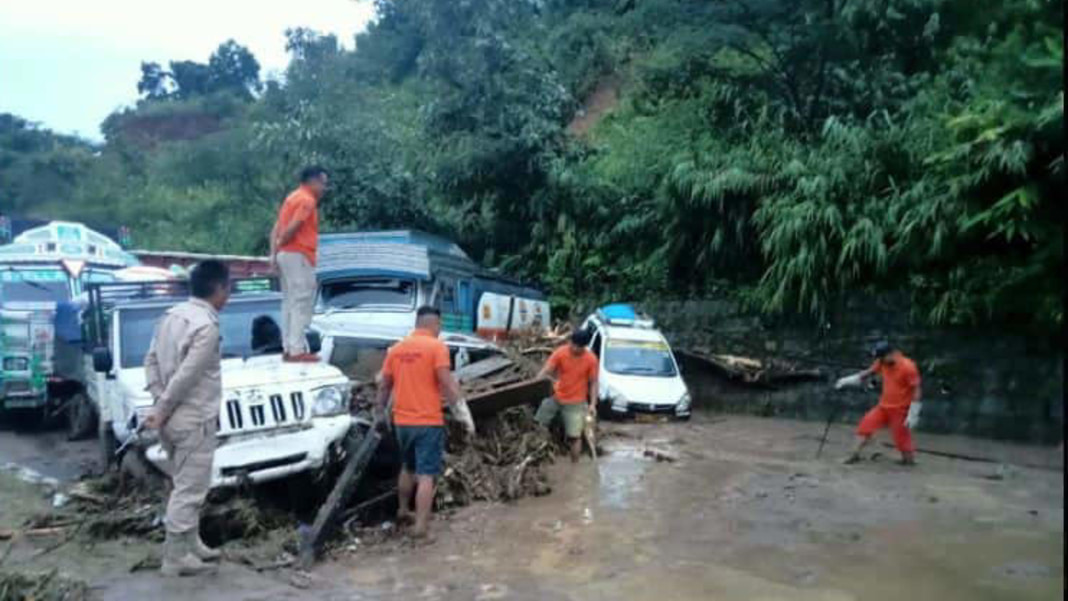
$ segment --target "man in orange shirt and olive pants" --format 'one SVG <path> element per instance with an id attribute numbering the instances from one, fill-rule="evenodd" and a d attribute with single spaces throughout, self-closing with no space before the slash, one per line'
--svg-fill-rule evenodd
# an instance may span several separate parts
<path id="1" fill-rule="evenodd" d="M 438 338 L 441 328 L 440 311 L 432 307 L 421 307 L 417 312 L 416 329 L 407 337 L 390 348 L 383 365 L 376 403 L 376 413 L 384 407 L 391 393 L 393 397 L 392 417 L 402 457 L 402 466 L 398 483 L 398 522 L 410 522 L 412 517 L 411 505 L 414 492 L 415 510 L 413 537 L 426 537 L 435 491 L 435 478 L 442 473 L 445 436 L 442 391 L 448 399 L 452 415 L 462 424 L 469 436 L 475 433 L 474 422 L 451 371 L 448 348 Z"/>
<path id="2" fill-rule="evenodd" d="M 312 166 L 302 170 L 300 186 L 286 198 L 280 209 L 276 223 L 271 234 L 271 262 L 279 273 L 283 296 L 282 318 L 283 360 L 291 362 L 313 362 L 319 359 L 308 351 L 305 332 L 312 319 L 317 285 L 315 275 L 318 235 L 318 220 L 317 203 L 325 192 L 328 178 L 326 171 L 322 167 Z"/>
<path id="3" fill-rule="evenodd" d="M 877 375 L 882 377 L 882 391 L 879 404 L 868 412 L 861 421 L 857 429 L 857 442 L 852 454 L 846 458 L 845 463 L 849 464 L 860 461 L 862 450 L 870 440 L 875 431 L 883 427 L 889 427 L 897 449 L 901 452 L 903 465 L 914 465 L 914 447 L 910 430 L 918 424 L 921 407 L 921 380 L 919 371 L 914 362 L 884 340 L 878 343 L 872 351 L 875 361 L 867 370 L 839 379 L 835 385 L 836 389 L 861 385 L 866 378 Z"/>
<path id="4" fill-rule="evenodd" d="M 553 373 L 556 377 L 553 397 L 545 399 L 534 416 L 543 426 L 548 426 L 558 413 L 562 417 L 566 437 L 569 439 L 571 460 L 576 463 L 580 457 L 582 446 L 582 435 L 587 415 L 595 411 L 598 393 L 598 373 L 599 365 L 596 355 L 587 349 L 591 336 L 587 330 L 578 330 L 573 333 L 569 344 L 560 347 L 553 352 L 537 377 L 545 377 Z"/>

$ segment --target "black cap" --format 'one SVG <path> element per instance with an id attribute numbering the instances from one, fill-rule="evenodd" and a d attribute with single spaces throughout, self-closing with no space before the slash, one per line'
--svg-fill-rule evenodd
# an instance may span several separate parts
<path id="1" fill-rule="evenodd" d="M 592 333 L 586 329 L 580 329 L 573 332 L 570 338 L 570 342 L 575 345 L 580 347 L 584 347 L 588 345 L 592 338 Z"/>
<path id="2" fill-rule="evenodd" d="M 889 354 L 893 349 L 889 342 L 885 340 L 880 340 L 873 347 L 871 353 L 874 358 L 882 358 Z"/>

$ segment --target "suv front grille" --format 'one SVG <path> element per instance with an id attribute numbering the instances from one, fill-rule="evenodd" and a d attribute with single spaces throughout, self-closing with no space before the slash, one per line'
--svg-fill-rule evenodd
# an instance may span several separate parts
<path id="1" fill-rule="evenodd" d="M 225 402 L 219 421 L 221 434 L 229 434 L 297 424 L 304 421 L 307 412 L 303 393 L 298 391 L 288 394 L 288 404 L 283 394 L 271 394 L 264 403 L 261 396 L 245 397 L 239 393 L 234 395 Z"/>

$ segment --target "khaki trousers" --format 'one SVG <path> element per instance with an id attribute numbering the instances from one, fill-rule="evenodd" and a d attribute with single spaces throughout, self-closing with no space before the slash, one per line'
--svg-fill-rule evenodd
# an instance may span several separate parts
<path id="1" fill-rule="evenodd" d="M 277 259 L 283 296 L 282 313 L 283 322 L 281 326 L 284 352 L 290 356 L 308 353 L 306 331 L 312 320 L 317 285 L 314 269 L 304 254 L 293 252 L 278 252 Z"/>
<path id="2" fill-rule="evenodd" d="M 186 428 L 184 424 L 166 424 L 161 432 L 161 441 L 169 459 L 168 466 L 172 482 L 172 488 L 166 508 L 165 525 L 168 532 L 176 534 L 198 531 L 200 511 L 210 488 L 214 453 L 217 444 L 215 419 L 205 423 Z"/>

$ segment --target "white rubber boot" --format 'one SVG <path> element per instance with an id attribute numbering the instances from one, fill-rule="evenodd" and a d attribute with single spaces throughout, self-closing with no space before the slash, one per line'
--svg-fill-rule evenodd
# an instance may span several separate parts
<path id="1" fill-rule="evenodd" d="M 216 572 L 216 566 L 205 564 L 194 552 L 196 541 L 197 533 L 193 531 L 179 534 L 167 532 L 164 544 L 164 551 L 161 569 L 161 573 L 166 576 L 193 576 L 212 573 Z"/>
<path id="2" fill-rule="evenodd" d="M 221 556 L 221 552 L 219 550 L 208 547 L 203 541 L 199 535 L 199 532 L 194 532 L 191 537 L 193 541 L 193 545 L 192 548 L 195 555 L 201 560 L 207 562 L 214 562 L 219 560 Z"/>

